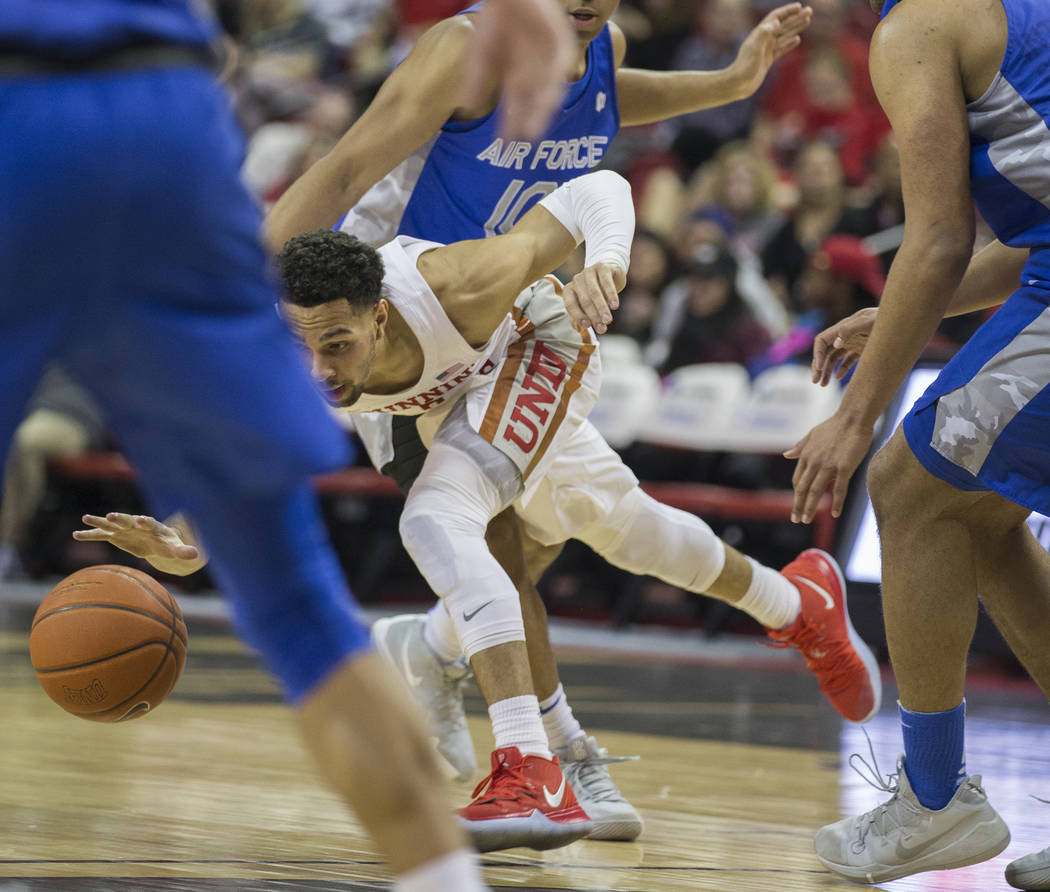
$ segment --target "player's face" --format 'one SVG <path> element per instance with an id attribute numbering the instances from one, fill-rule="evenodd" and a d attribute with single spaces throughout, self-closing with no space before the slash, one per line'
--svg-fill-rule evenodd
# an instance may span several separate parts
<path id="1" fill-rule="evenodd" d="M 618 0 L 562 0 L 578 43 L 584 47 L 599 34 L 611 16 L 618 4 Z"/>
<path id="2" fill-rule="evenodd" d="M 324 387 L 328 400 L 335 406 L 347 408 L 355 404 L 364 391 L 375 360 L 377 336 L 381 322 L 377 319 L 379 307 L 355 313 L 346 300 L 336 300 L 314 307 L 301 307 L 286 303 L 282 303 L 282 310 L 294 333 L 309 352 L 312 375 Z"/>

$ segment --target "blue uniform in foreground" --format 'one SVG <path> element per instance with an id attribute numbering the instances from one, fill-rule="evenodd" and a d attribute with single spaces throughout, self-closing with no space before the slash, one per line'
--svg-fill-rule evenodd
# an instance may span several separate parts
<path id="1" fill-rule="evenodd" d="M 1050 43 L 1029 38 L 1050 33 L 1050 6 L 1043 0 L 1002 0 L 1009 24 L 1009 38 L 1001 70 L 984 95 L 967 106 L 971 138 L 971 187 L 977 207 L 1002 243 L 1032 250 L 1017 291 L 961 349 L 907 415 L 902 426 L 911 450 L 929 472 L 961 490 L 991 490 L 1038 513 L 1050 514 L 1050 144 L 1050 83 L 1045 74 L 1050 65 Z M 887 2 L 884 15 L 896 4 Z"/>
<path id="2" fill-rule="evenodd" d="M 183 509 L 193 518 L 211 555 L 214 575 L 232 602 L 237 628 L 283 683 L 291 701 L 301 700 L 349 655 L 367 646 L 368 630 L 353 616 L 354 604 L 324 531 L 308 477 L 346 464 L 350 456 L 346 436 L 331 419 L 279 314 L 259 240 L 260 214 L 238 178 L 243 146 L 223 90 L 190 57 L 184 65 L 108 67 L 123 47 L 205 46 L 215 27 L 191 11 L 189 0 L 5 0 L 0 20 L 0 45 L 31 60 L 26 73 L 0 66 L 0 196 L 0 269 L 5 270 L 0 305 L 1 444 L 5 452 L 31 392 L 48 360 L 57 359 L 98 398 L 130 461 L 140 469 L 151 506 L 160 515 Z M 71 57 L 96 59 L 81 70 L 63 68 Z"/>

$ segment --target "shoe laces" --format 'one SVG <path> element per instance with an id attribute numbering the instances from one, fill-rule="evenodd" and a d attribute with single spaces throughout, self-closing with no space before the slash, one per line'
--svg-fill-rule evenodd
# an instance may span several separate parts
<path id="1" fill-rule="evenodd" d="M 501 762 L 494 767 L 491 773 L 476 786 L 472 794 L 473 804 L 501 801 L 516 801 L 520 799 L 522 791 L 534 796 L 534 789 L 531 778 L 527 775 L 527 765 L 522 761 L 515 765 L 511 765 Z M 479 799 L 487 791 L 487 795 Z"/>
<path id="2" fill-rule="evenodd" d="M 575 791 L 582 792 L 589 801 L 609 801 L 623 799 L 622 794 L 613 782 L 607 768 L 611 764 L 636 760 L 639 756 L 609 756 L 605 748 L 599 748 L 597 756 L 590 754 L 582 759 L 565 762 L 562 766 L 564 774 Z"/>
<path id="3" fill-rule="evenodd" d="M 858 753 L 851 754 L 848 761 L 851 768 L 869 785 L 883 792 L 891 794 L 890 799 L 857 818 L 855 824 L 857 835 L 849 846 L 856 855 L 864 851 L 866 838 L 870 832 L 885 839 L 893 830 L 907 828 L 909 815 L 921 815 L 920 809 L 900 796 L 900 777 L 904 769 L 903 756 L 896 762 L 896 771 L 883 778 L 878 765 L 871 739 L 866 729 L 862 729 L 868 744 L 871 761 L 871 765 Z"/>
<path id="4" fill-rule="evenodd" d="M 762 642 L 765 646 L 775 649 L 798 649 L 805 658 L 808 666 L 819 678 L 820 690 L 831 696 L 850 689 L 855 679 L 854 652 L 848 640 L 837 640 L 825 638 L 818 630 L 809 625 L 803 620 L 791 635 L 780 638 L 771 637 L 770 641 Z"/>

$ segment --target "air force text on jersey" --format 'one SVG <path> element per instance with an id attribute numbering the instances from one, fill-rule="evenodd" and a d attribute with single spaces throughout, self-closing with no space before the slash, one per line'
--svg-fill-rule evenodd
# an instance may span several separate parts
<path id="1" fill-rule="evenodd" d="M 514 140 L 506 142 L 501 138 L 494 139 L 476 158 L 499 168 L 521 170 L 534 170 L 541 166 L 549 170 L 589 170 L 598 164 L 605 153 L 609 138 L 604 135 L 591 135 L 571 139 L 543 140 L 536 144 L 531 142 Z"/>

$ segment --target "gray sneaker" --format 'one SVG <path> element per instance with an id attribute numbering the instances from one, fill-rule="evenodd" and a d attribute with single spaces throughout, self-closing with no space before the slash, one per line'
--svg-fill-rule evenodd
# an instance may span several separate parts
<path id="1" fill-rule="evenodd" d="M 595 826 L 586 838 L 598 840 L 631 841 L 638 837 L 643 828 L 642 818 L 613 783 L 606 765 L 633 760 L 639 757 L 609 757 L 605 749 L 600 749 L 594 737 L 580 737 L 573 740 L 565 747 L 554 750 L 561 763 L 563 772 L 579 803 Z"/>
<path id="2" fill-rule="evenodd" d="M 1005 876 L 1008 883 L 1016 888 L 1033 892 L 1037 890 L 1050 890 L 1050 847 L 1041 851 L 1027 855 L 1013 861 L 1006 867 Z"/>
<path id="3" fill-rule="evenodd" d="M 927 809 L 920 804 L 910 786 L 901 756 L 898 760 L 896 772 L 885 782 L 872 770 L 879 789 L 892 794 L 888 801 L 859 817 L 845 819 L 820 829 L 815 836 L 816 855 L 826 867 L 846 878 L 860 883 L 883 883 L 919 872 L 957 868 L 990 859 L 1005 849 L 1011 839 L 1008 828 L 989 803 L 978 775 L 967 777 L 946 807 L 936 811 Z"/>
<path id="4" fill-rule="evenodd" d="M 372 625 L 372 641 L 376 648 L 398 672 L 422 707 L 438 754 L 447 762 L 453 776 L 460 780 L 469 780 L 478 769 L 472 740 L 467 725 L 463 702 L 463 687 L 472 673 L 466 663 L 442 664 L 423 638 L 425 615 L 402 615 L 378 620 Z"/>

